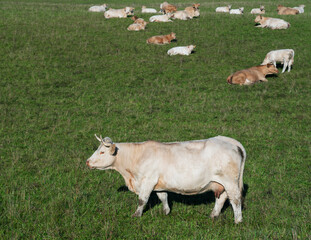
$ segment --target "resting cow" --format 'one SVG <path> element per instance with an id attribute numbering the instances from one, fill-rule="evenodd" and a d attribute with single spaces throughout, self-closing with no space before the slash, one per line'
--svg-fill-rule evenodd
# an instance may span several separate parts
<path id="1" fill-rule="evenodd" d="M 191 195 L 203 193 L 210 190 L 214 191 L 216 199 L 215 206 L 211 214 L 212 218 L 217 217 L 220 213 L 223 206 L 228 197 L 234 212 L 235 223 L 242 222 L 241 200 L 243 185 L 243 173 L 246 156 L 245 150 L 241 143 L 231 138 L 220 136 L 202 140 L 180 142 L 162 143 L 153 141 L 149 141 L 136 143 L 113 143 L 111 139 L 107 137 L 103 139 L 95 135 L 100 144 L 98 148 L 87 161 L 86 164 L 92 169 L 106 170 L 107 169 L 113 169 L 119 172 L 123 177 L 128 188 L 139 196 L 139 205 L 133 216 L 140 217 L 152 191 L 155 191 L 157 195 L 163 204 L 163 209 L 165 214 L 169 214 L 170 210 L 168 203 L 168 196 L 167 192 L 173 192 L 186 195 Z"/>

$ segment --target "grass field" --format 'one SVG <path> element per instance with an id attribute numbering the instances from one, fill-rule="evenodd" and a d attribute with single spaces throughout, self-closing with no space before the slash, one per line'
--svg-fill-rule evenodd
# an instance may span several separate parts
<path id="1" fill-rule="evenodd" d="M 150 23 L 143 32 L 130 32 L 126 30 L 132 19 L 105 19 L 102 13 L 90 13 L 86 10 L 92 5 L 104 3 L 100 1 L 20 0 L 22 1 L 0 1 L 0 154 L 2 165 L 0 172 L 0 239 L 311 239 L 310 135 L 311 21 L 311 1 L 298 2 L 294 0 L 276 2 L 260 1 L 266 7 L 266 16 L 277 17 L 276 8 L 278 3 L 288 6 L 306 5 L 305 13 L 297 16 L 281 16 L 292 25 L 288 30 L 275 30 L 254 28 L 254 15 L 249 14 L 251 9 L 259 6 L 258 1 L 201 1 L 201 18 L 167 23 Z M 172 212 L 166 217 L 155 195 L 151 198 L 142 218 L 131 218 L 138 204 L 138 197 L 127 189 L 121 175 L 114 171 L 90 171 L 84 163 L 99 145 L 93 133 L 111 137 L 114 142 L 135 142 L 148 140 L 167 141 L 179 141 L 201 139 L 222 135 L 233 137 L 243 144 L 248 154 L 244 173 L 245 195 L 242 223 L 235 226 L 232 207 L 228 204 L 218 219 L 213 221 L 208 217 L 214 205 L 214 196 L 209 193 L 197 196 L 169 195 Z M 293 48 L 295 52 L 295 61 L 291 72 L 268 77 L 269 82 L 246 86 L 227 85 L 226 78 L 233 72 L 260 64 L 269 50 Z M 106 1 L 110 7 L 119 8 L 129 5 L 136 8 L 135 15 L 149 20 L 150 15 L 140 13 L 141 5 L 159 9 L 160 2 L 154 0 L 142 1 L 111 1 Z M 165 46 L 146 45 L 146 39 L 154 35 L 166 34 L 176 32 L 177 41 Z M 190 56 L 167 56 L 168 48 L 190 44 L 198 46 Z M 245 6 L 245 15 L 215 14 L 215 7 L 229 4 L 234 8 Z M 180 10 L 193 3 L 185 0 L 175 2 Z"/>

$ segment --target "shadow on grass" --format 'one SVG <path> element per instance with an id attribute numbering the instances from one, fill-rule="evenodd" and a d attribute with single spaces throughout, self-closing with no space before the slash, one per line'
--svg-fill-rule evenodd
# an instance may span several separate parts
<path id="1" fill-rule="evenodd" d="M 215 200 L 214 192 L 210 191 L 207 192 L 202 194 L 194 195 L 185 195 L 177 194 L 172 192 L 168 192 L 168 200 L 171 211 L 173 210 L 173 206 L 174 202 L 181 203 L 188 205 L 193 205 L 210 204 L 216 201 Z M 146 206 L 144 210 L 144 212 L 145 212 L 155 207 L 156 205 L 161 204 L 161 202 L 158 197 L 157 198 L 156 192 L 152 192 L 149 198 L 148 204 Z M 244 186 L 242 194 L 242 209 L 244 209 L 244 201 L 249 188 L 247 184 L 244 184 Z M 127 187 L 126 186 L 122 186 L 116 191 L 121 192 L 125 192 L 129 191 Z M 226 210 L 230 205 L 228 198 L 222 209 L 222 212 Z"/>

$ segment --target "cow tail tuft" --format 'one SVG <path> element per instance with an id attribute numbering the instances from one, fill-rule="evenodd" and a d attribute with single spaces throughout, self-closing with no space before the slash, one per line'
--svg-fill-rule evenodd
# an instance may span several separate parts
<path id="1" fill-rule="evenodd" d="M 246 152 L 243 146 L 241 145 L 242 146 L 237 146 L 239 154 L 240 154 L 241 158 L 240 174 L 239 177 L 239 188 L 242 195 L 244 185 L 243 182 L 243 177 L 244 167 L 246 159 Z"/>

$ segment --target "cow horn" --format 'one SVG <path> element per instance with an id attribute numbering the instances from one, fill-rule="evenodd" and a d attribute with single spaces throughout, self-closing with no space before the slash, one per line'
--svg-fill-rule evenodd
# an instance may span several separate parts
<path id="1" fill-rule="evenodd" d="M 96 139 L 101 142 L 102 142 L 102 138 L 100 138 L 95 134 Z"/>

